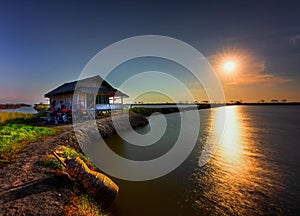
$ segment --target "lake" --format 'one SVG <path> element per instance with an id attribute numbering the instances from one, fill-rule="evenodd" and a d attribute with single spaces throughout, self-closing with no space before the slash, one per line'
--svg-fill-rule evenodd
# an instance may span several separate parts
<path id="1" fill-rule="evenodd" d="M 21 108 L 11 109 L 4 109 L 0 110 L 0 112 L 15 112 L 27 114 L 36 114 L 38 113 L 37 110 L 36 110 L 32 107 L 19 107 Z"/>
<path id="2" fill-rule="evenodd" d="M 119 194 L 112 207 L 112 213 L 116 215 L 237 215 L 295 215 L 300 212 L 300 141 L 300 106 L 230 106 L 199 111 L 201 120 L 201 126 L 197 143 L 189 157 L 176 169 L 170 173 L 157 179 L 138 182 L 121 180 L 113 178 L 120 187 Z M 164 136 L 152 146 L 139 147 L 128 144 L 118 136 L 114 136 L 106 140 L 112 150 L 125 157 L 135 160 L 148 160 L 159 156 L 167 152 L 177 139 L 180 123 L 179 113 L 166 114 L 168 128 Z M 210 135 L 218 134 L 218 114 L 225 108 L 229 116 L 221 143 L 212 157 L 205 166 L 199 166 L 199 158 L 205 146 L 213 144 L 213 139 L 207 139 Z M 137 130 L 141 133 L 145 133 L 150 130 L 149 126 Z M 151 121 L 156 121 L 154 116 Z"/>

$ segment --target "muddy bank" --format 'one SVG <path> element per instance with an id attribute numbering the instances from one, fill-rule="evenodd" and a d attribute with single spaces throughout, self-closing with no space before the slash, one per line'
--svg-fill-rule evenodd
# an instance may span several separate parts
<path id="1" fill-rule="evenodd" d="M 72 126 L 72 128 L 59 135 L 55 138 L 55 142 L 59 145 L 66 145 L 72 147 L 81 153 L 81 150 L 78 144 L 77 138 L 84 137 L 88 137 L 90 132 L 94 129 L 95 125 L 97 125 L 98 132 L 100 133 L 103 138 L 107 138 L 115 134 L 116 134 L 116 127 L 120 130 L 126 130 L 130 128 L 137 128 L 142 127 L 148 124 L 147 118 L 139 114 L 134 113 L 130 113 L 130 115 L 123 113 L 125 114 L 119 114 L 113 117 L 113 121 L 111 117 L 99 119 L 95 121 L 94 120 L 90 121 L 86 121 L 82 123 L 78 124 L 78 126 Z M 76 128 L 76 133 L 77 137 L 75 136 L 74 127 Z M 129 122 L 127 121 L 129 117 Z"/>
<path id="2" fill-rule="evenodd" d="M 139 114 L 134 113 L 130 113 L 129 116 L 126 114 L 122 114 L 114 116 L 113 117 L 113 122 L 111 118 L 106 118 L 97 120 L 97 126 L 100 133 L 103 138 L 106 138 L 111 136 L 115 134 L 116 132 L 116 127 L 120 130 L 127 130 L 130 126 L 133 128 L 137 128 L 142 127 L 148 124 L 148 120 L 143 116 Z M 128 120 L 128 116 L 129 118 L 129 123 Z M 130 125 L 127 124 L 130 123 Z"/>
<path id="3" fill-rule="evenodd" d="M 48 168 L 41 165 L 47 156 L 62 146 L 69 146 L 81 153 L 81 150 L 74 132 L 72 124 L 65 127 L 65 131 L 56 136 L 48 138 L 40 142 L 30 143 L 24 151 L 19 154 L 15 162 L 0 166 L 0 215 L 65 215 L 65 206 L 69 204 L 75 195 L 73 188 L 74 182 L 69 180 L 65 175 L 59 176 Z M 116 132 L 113 124 L 110 118 L 105 118 L 96 121 L 99 132 L 105 137 L 111 136 Z M 135 128 L 148 124 L 147 118 L 139 115 L 133 114 L 129 117 L 131 126 Z M 116 122 L 126 130 L 128 117 L 124 115 L 119 115 Z"/>

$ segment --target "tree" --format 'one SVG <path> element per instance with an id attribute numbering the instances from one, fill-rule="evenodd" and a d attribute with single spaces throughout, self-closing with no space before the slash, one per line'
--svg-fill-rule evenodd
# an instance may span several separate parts
<path id="1" fill-rule="evenodd" d="M 288 101 L 286 99 L 282 99 L 281 101 L 282 103 L 286 103 Z"/>

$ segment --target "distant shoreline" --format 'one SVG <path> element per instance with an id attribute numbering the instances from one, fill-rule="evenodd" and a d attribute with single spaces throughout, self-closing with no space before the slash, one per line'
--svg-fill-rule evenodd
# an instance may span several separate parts
<path id="1" fill-rule="evenodd" d="M 21 104 L 0 104 L 0 110 L 5 109 L 15 109 L 23 107 L 31 107 L 31 105 L 23 103 L 19 103 Z"/>
<path id="2" fill-rule="evenodd" d="M 226 106 L 237 105 L 254 105 L 259 106 L 268 105 L 266 106 L 275 105 L 273 106 L 280 105 L 300 105 L 300 102 L 266 102 L 262 103 L 258 102 L 253 103 L 249 102 L 250 103 L 246 102 L 245 103 L 237 101 L 238 102 L 230 103 L 194 103 L 196 104 L 190 103 L 158 103 L 128 104 L 123 104 L 131 108 L 136 107 L 154 108 L 153 107 L 157 108 L 161 107 L 166 108 L 173 108 L 177 107 L 182 108 L 188 108 L 192 106 L 197 106 L 199 110 L 200 109 L 205 109 L 214 107 L 218 107 L 226 105 Z M 12 109 L 16 109 L 24 107 L 32 107 L 32 105 L 23 103 L 19 103 L 21 104 L 0 104 L 0 110 Z"/>
<path id="3" fill-rule="evenodd" d="M 193 103 L 154 103 L 134 104 L 124 104 L 131 107 L 130 108 L 136 107 L 155 108 L 168 108 L 173 107 L 186 108 L 194 106 L 196 106 L 200 109 L 223 106 L 240 105 L 256 105 L 260 106 L 267 105 L 275 105 L 273 106 L 280 105 L 300 105 L 300 102 L 267 102 L 261 103 L 257 102 L 253 103 L 244 102 L 246 103 L 239 102 L 236 102 L 232 103 Z"/>
<path id="4" fill-rule="evenodd" d="M 274 103 L 270 102 L 271 103 L 229 103 L 225 105 L 257 105 L 259 106 L 266 105 L 270 106 L 268 105 L 276 105 L 274 106 L 279 105 L 300 105 L 300 102 L 287 102 L 283 103 L 283 102 Z"/>
<path id="5" fill-rule="evenodd" d="M 257 106 L 283 106 L 300 105 L 300 102 L 296 102 L 276 103 L 243 103 L 237 102 L 239 103 L 213 104 L 181 104 L 170 103 L 168 104 L 164 103 L 154 104 L 132 104 L 129 109 L 130 110 L 134 112 L 145 116 L 149 116 L 153 113 L 158 112 L 164 114 L 172 113 L 176 112 L 193 110 L 197 110 L 214 108 L 226 106 Z"/>

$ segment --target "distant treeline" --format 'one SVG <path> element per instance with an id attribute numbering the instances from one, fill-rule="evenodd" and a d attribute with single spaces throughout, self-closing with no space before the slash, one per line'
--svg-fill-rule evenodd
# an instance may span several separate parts
<path id="1" fill-rule="evenodd" d="M 263 105 L 261 106 L 266 105 L 300 105 L 300 102 L 260 102 L 252 103 L 242 102 L 244 103 L 240 102 L 236 102 L 234 103 L 228 103 L 225 105 Z"/>
<path id="2" fill-rule="evenodd" d="M 19 104 L 0 104 L 0 109 L 16 109 L 22 107 L 29 107 L 32 105 L 21 103 Z"/>
<path id="3" fill-rule="evenodd" d="M 138 106 L 136 107 L 130 108 L 130 111 L 146 116 L 150 116 L 153 113 L 158 112 L 164 114 L 172 113 L 181 111 L 185 111 L 197 109 L 206 109 L 211 108 L 211 105 L 209 104 L 199 104 L 195 106 L 181 108 L 175 107 L 168 107 L 154 108 Z"/>
<path id="4" fill-rule="evenodd" d="M 216 104 L 217 103 L 209 104 L 210 103 L 204 104 L 189 104 L 192 106 L 188 107 L 183 107 L 179 108 L 174 105 L 177 105 L 172 103 L 168 104 L 137 104 L 133 105 L 136 106 L 129 109 L 129 110 L 136 113 L 146 116 L 150 116 L 153 113 L 158 112 L 164 114 L 190 110 L 195 109 L 205 109 L 219 107 L 223 106 L 242 105 L 254 105 L 258 106 L 281 105 L 300 105 L 300 102 L 287 102 L 281 103 L 283 102 L 279 102 L 273 103 L 275 102 L 269 103 L 250 103 L 234 102 L 236 103 L 232 103 L 220 104 L 222 103 Z M 151 106 L 157 105 L 157 106 L 161 105 L 164 107 L 156 107 L 158 108 L 152 107 L 146 107 L 150 105 Z M 190 105 L 188 104 L 176 104 L 179 105 Z M 171 107 L 166 107 L 169 105 Z"/>
<path id="5" fill-rule="evenodd" d="M 34 104 L 34 109 L 38 111 L 38 112 L 42 112 L 50 110 L 50 105 L 49 104 L 45 104 L 42 103 L 38 104 Z"/>

